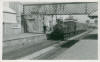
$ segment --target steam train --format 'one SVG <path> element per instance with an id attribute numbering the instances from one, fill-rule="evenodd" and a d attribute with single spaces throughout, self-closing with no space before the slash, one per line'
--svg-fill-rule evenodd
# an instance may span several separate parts
<path id="1" fill-rule="evenodd" d="M 69 19 L 65 19 L 67 20 L 63 21 L 63 26 L 65 27 L 61 29 L 61 32 L 63 32 L 60 36 L 61 37 L 58 37 L 60 33 L 60 32 L 57 32 L 54 30 L 50 33 L 47 35 L 47 39 L 57 40 L 61 40 L 67 39 L 71 37 L 86 31 L 88 29 L 88 25 L 84 23 L 80 23 L 76 21 Z M 55 29 L 55 28 L 54 27 L 54 29 Z M 62 38 L 63 38 L 64 39 L 62 39 Z"/>

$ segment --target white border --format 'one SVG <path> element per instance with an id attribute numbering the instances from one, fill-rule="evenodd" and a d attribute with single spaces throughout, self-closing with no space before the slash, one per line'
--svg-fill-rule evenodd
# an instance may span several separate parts
<path id="1" fill-rule="evenodd" d="M 98 60 L 1 60 L 2 58 L 2 19 L 3 21 L 2 13 L 2 9 L 3 9 L 2 5 L 3 1 L 17 1 L 24 2 L 22 1 L 27 2 L 35 2 L 33 3 L 38 2 L 97 2 L 98 1 L 98 8 L 99 10 L 100 9 L 99 6 L 100 6 L 99 1 L 100 0 L 0 0 L 0 62 L 34 62 L 32 61 L 37 62 L 48 62 L 46 61 L 51 62 L 56 62 L 54 61 L 61 62 L 68 62 L 66 61 L 71 62 L 85 62 L 83 61 L 88 62 L 95 62 L 99 61 L 100 62 L 99 59 L 100 61 L 100 57 L 98 52 L 98 56 L 99 56 Z M 98 35 L 98 51 L 99 53 L 100 51 L 100 44 L 99 40 L 100 40 L 99 37 L 100 39 L 100 36 Z M 99 25 L 100 23 L 100 21 L 99 23 L 100 19 L 99 20 L 100 16 L 99 15 L 98 17 L 98 33 L 99 35 L 100 34 L 99 30 L 100 32 L 99 28 L 100 29 Z M 100 13 L 100 11 L 98 10 L 98 16 Z"/>

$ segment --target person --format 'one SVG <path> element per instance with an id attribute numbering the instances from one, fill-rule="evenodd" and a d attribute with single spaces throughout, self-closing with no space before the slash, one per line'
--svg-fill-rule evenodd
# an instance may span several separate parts
<path id="1" fill-rule="evenodd" d="M 57 23 L 53 28 L 53 32 L 51 34 L 51 38 L 55 40 L 64 40 L 64 34 L 63 21 L 61 19 L 57 19 Z"/>
<path id="2" fill-rule="evenodd" d="M 47 29 L 47 27 L 43 22 L 43 32 L 46 33 Z"/>

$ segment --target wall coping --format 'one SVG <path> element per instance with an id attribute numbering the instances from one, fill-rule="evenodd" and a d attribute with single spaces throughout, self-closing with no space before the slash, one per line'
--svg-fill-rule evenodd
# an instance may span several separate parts
<path id="1" fill-rule="evenodd" d="M 4 38 L 3 36 L 3 42 L 14 40 L 22 39 L 31 37 L 42 36 L 46 34 L 26 34 L 28 35 L 24 34 L 19 35 L 21 34 L 17 35 L 15 38 L 15 36 L 9 37 Z"/>

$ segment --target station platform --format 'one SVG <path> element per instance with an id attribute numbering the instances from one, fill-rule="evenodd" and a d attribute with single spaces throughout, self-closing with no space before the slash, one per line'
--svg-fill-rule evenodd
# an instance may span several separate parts
<path id="1" fill-rule="evenodd" d="M 11 59 L 15 59 L 24 60 L 22 59 L 29 60 L 34 60 L 32 59 L 36 60 L 34 59 L 44 60 L 42 59 L 48 60 L 46 59 L 53 60 L 96 60 L 98 56 L 97 52 L 98 50 L 97 34 L 97 30 L 90 30 L 92 31 L 88 31 L 80 34 L 69 39 L 71 42 L 67 43 L 67 44 L 64 42 L 57 43 L 56 41 L 52 41 L 48 40 L 48 41 L 45 40 L 41 41 L 41 43 L 33 45 L 34 41 L 32 44 L 32 42 L 28 42 L 31 44 L 25 43 L 23 47 L 25 48 L 20 48 L 19 50 L 11 51 L 8 47 L 9 46 L 6 46 L 7 48 L 4 49 L 3 52 L 4 50 L 3 55 L 3 59 L 9 59 L 7 60 Z M 74 45 L 71 46 L 69 48 L 68 45 L 72 44 Z M 26 45 L 29 45 L 31 46 L 28 46 L 26 49 Z M 66 46 L 60 46 L 64 44 Z M 82 39 L 77 39 L 80 37 Z M 28 39 L 30 39 L 29 37 Z M 33 42 L 33 39 L 32 40 Z M 76 43 L 74 44 L 73 43 Z"/>
<path id="2" fill-rule="evenodd" d="M 88 34 L 87 36 L 80 40 L 71 47 L 69 48 L 66 48 L 66 47 L 61 48 L 64 51 L 59 53 L 59 54 L 56 54 L 56 56 L 55 57 L 53 57 L 54 60 L 97 60 L 98 59 L 98 41 L 97 41 L 97 33 L 98 31 L 97 30 L 93 30 L 92 32 L 89 33 Z M 57 53 L 57 52 L 56 53 Z"/>
<path id="3" fill-rule="evenodd" d="M 33 45 L 45 42 L 46 40 L 46 35 L 45 34 L 41 34 L 29 33 L 20 33 L 22 34 L 10 35 L 4 35 L 3 38 L 3 53 L 7 53 L 24 47 L 30 47 L 28 46 Z M 41 40 L 41 41 L 40 42 L 40 40 Z"/>

